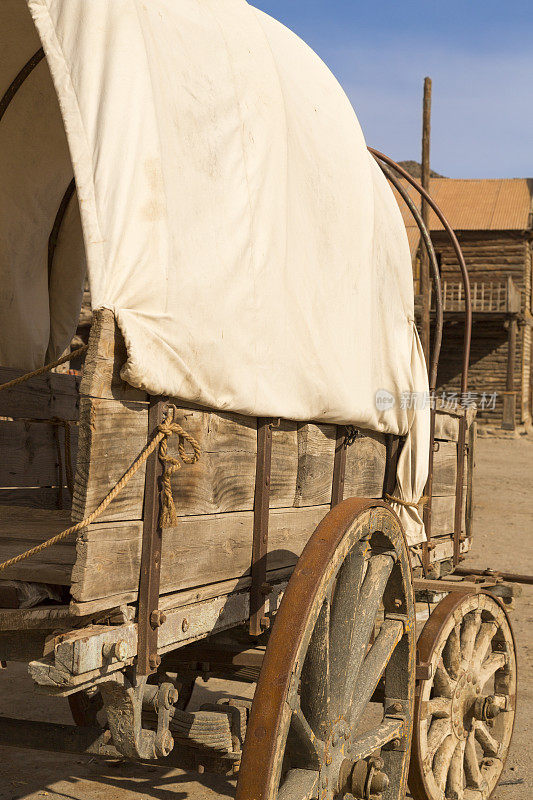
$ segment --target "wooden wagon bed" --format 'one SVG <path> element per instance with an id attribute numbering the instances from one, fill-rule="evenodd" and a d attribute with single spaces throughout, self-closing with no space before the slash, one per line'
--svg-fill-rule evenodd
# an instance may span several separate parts
<path id="1" fill-rule="evenodd" d="M 146 444 L 148 436 L 148 397 L 120 380 L 120 368 L 126 357 L 124 344 L 111 311 L 101 310 L 95 316 L 83 379 L 68 375 L 47 374 L 0 394 L 0 517 L 0 557 L 2 561 L 50 537 L 91 513 Z M 249 584 L 257 445 L 257 420 L 245 416 L 186 407 L 174 400 L 178 408 L 177 421 L 198 440 L 202 453 L 201 461 L 177 472 L 171 481 L 180 524 L 164 531 L 160 594 L 171 594 L 179 606 L 178 591 L 186 602 L 194 588 L 223 584 L 226 593 Z M 1 578 L 64 586 L 74 615 L 84 615 L 116 607 L 137 599 L 142 542 L 144 479 L 144 466 L 103 515 L 77 535 L 5 570 Z M 281 422 L 273 429 L 268 554 L 267 571 L 290 571 L 315 527 L 330 509 L 337 429 L 334 425 Z M 457 466 L 457 443 L 461 411 L 451 413 L 439 408 L 436 418 L 431 561 L 442 561 L 451 557 Z M 383 496 L 387 469 L 388 436 L 364 431 L 347 447 L 344 495 L 377 498 Z M 48 422 L 53 418 L 70 421 L 71 458 L 76 472 L 71 505 L 65 481 L 65 424 Z M 469 483 L 464 497 L 462 551 L 469 546 L 471 507 L 471 469 L 465 470 Z M 1 369 L 2 381 L 18 374 L 13 370 Z M 175 455 L 175 442 L 169 441 L 169 452 Z"/>

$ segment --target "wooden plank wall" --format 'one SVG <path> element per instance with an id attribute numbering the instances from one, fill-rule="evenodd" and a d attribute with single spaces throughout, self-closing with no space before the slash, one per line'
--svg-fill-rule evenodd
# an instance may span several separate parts
<path id="1" fill-rule="evenodd" d="M 75 466 L 77 445 L 77 420 L 79 412 L 79 378 L 67 374 L 47 373 L 0 393 L 0 512 L 3 505 L 16 505 L 52 509 L 70 507 L 70 497 L 66 489 L 65 470 L 65 432 L 63 426 L 54 424 L 51 420 L 64 420 L 70 423 L 71 461 Z M 23 374 L 22 370 L 0 367 L 0 383 L 7 382 Z M 59 469 L 58 450 L 63 464 L 63 474 Z M 58 488 L 61 481 L 63 489 L 60 502 Z"/>
<path id="2" fill-rule="evenodd" d="M 249 417 L 180 407 L 177 421 L 199 441 L 203 456 L 197 464 L 183 467 L 173 478 L 172 487 L 180 519 L 177 527 L 164 531 L 162 567 L 162 593 L 246 575 L 250 567 L 256 451 L 256 420 Z M 73 519 L 79 519 L 91 512 L 143 447 L 147 438 L 148 406 L 144 395 L 120 382 L 119 370 L 126 353 L 110 311 L 97 313 L 92 334 L 96 350 L 89 356 L 81 389 L 79 450 L 77 476 L 73 504 Z M 273 432 L 269 570 L 294 563 L 311 533 L 329 508 L 336 432 L 335 426 L 298 424 L 284 421 Z M 118 499 L 107 510 L 103 516 L 80 535 L 77 546 L 77 557 L 72 576 L 72 596 L 81 602 L 137 589 L 140 562 L 144 473 L 142 468 Z M 379 497 L 382 492 L 385 463 L 385 437 L 371 434 L 357 440 L 348 450 L 345 494 Z M 169 441 L 169 453 L 177 456 L 176 441 Z"/>
<path id="3" fill-rule="evenodd" d="M 522 295 L 522 310 L 531 309 L 531 244 L 522 232 L 463 231 L 458 233 L 471 281 L 505 281 L 509 275 Z M 506 390 L 507 332 L 503 327 L 503 319 L 488 319 L 474 322 L 469 387 L 475 392 L 499 392 L 496 411 L 478 409 L 478 422 L 500 427 L 502 419 L 502 392 Z M 517 392 L 516 415 L 516 425 L 527 421 L 531 414 L 530 378 L 531 364 L 531 330 L 527 325 L 518 330 L 515 378 L 515 388 Z M 439 377 L 439 389 L 458 391 L 460 383 L 460 367 L 462 343 L 462 333 L 457 325 L 449 324 L 445 327 Z M 432 237 L 436 251 L 440 254 L 442 279 L 456 280 L 460 278 L 456 256 L 446 236 L 439 232 L 433 232 Z"/>
<path id="4" fill-rule="evenodd" d="M 161 584 L 162 594 L 248 575 L 251 557 L 256 446 L 256 420 L 236 414 L 206 411 L 181 405 L 178 414 L 178 422 L 199 441 L 203 456 L 197 464 L 185 466 L 174 475 L 172 485 L 180 523 L 164 533 Z M 62 392 L 62 411 L 73 418 L 79 413 L 78 455 L 71 520 L 77 521 L 92 512 L 142 449 L 147 440 L 148 406 L 146 395 L 122 382 L 119 371 L 126 358 L 124 343 L 109 310 L 96 314 L 78 403 L 76 384 L 67 384 L 75 393 Z M 73 600 L 82 603 L 137 591 L 141 548 L 144 475 L 143 468 L 100 519 L 79 533 L 77 541 L 70 540 L 8 570 L 2 577 L 70 585 Z M 273 431 L 272 470 L 268 569 L 276 569 L 293 565 L 312 532 L 330 508 L 336 426 L 282 421 Z M 47 459 L 51 433 L 46 424 L 19 421 L 0 424 L 1 452 L 10 452 L 3 475 L 13 472 L 24 489 L 36 480 L 51 481 L 55 465 Z M 0 516 L 0 554 L 4 559 L 68 527 L 68 512 L 7 508 Z M 439 415 L 438 432 L 442 440 L 435 458 L 433 535 L 450 535 L 452 530 L 456 466 L 457 419 Z M 381 497 L 385 470 L 385 436 L 368 432 L 347 449 L 345 496 Z M 176 441 L 169 441 L 169 452 L 177 456 Z"/>

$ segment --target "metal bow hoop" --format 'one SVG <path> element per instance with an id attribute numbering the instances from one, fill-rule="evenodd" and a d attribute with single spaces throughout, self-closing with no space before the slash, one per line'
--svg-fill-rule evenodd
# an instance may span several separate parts
<path id="1" fill-rule="evenodd" d="M 393 160 L 379 151 L 369 147 L 368 149 L 382 169 L 384 164 L 390 166 L 408 182 L 428 203 L 442 224 L 448 234 L 457 257 L 462 277 L 465 296 L 465 327 L 463 351 L 463 358 L 461 380 L 461 394 L 466 393 L 468 382 L 468 371 L 470 355 L 470 349 L 472 326 L 472 313 L 470 283 L 467 268 L 461 248 L 456 236 L 448 221 L 438 206 L 426 191 L 409 173 Z M 414 216 L 418 224 L 418 219 Z M 411 205 L 408 204 L 411 211 Z"/>

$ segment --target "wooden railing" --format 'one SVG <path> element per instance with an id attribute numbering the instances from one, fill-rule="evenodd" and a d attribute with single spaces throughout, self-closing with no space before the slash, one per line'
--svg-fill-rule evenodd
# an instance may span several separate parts
<path id="1" fill-rule="evenodd" d="M 513 314 L 519 313 L 521 309 L 521 294 L 510 276 L 504 281 L 493 282 L 485 281 L 471 283 L 471 296 L 473 312 Z M 465 304 L 463 283 L 459 281 L 451 281 L 444 279 L 442 283 L 443 305 L 443 312 L 459 312 L 464 311 Z"/>

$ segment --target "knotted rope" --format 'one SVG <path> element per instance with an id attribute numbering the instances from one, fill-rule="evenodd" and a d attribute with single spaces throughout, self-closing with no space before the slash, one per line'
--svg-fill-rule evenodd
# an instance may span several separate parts
<path id="1" fill-rule="evenodd" d="M 129 468 L 92 513 L 79 522 L 44 542 L 0 564 L 0 571 L 30 557 L 56 544 L 94 522 L 107 508 L 151 455 L 161 442 L 159 457 L 165 465 L 162 482 L 160 523 L 162 527 L 174 526 L 177 522 L 176 512 L 172 494 L 170 480 L 172 475 L 181 467 L 179 461 L 168 454 L 168 437 L 175 435 L 179 436 L 178 452 L 182 461 L 187 464 L 195 463 L 200 458 L 201 452 L 198 442 L 179 425 L 174 419 L 177 407 L 170 405 L 166 419 L 157 427 L 157 432 L 151 441 L 144 447 Z M 186 452 L 184 442 L 188 442 L 193 449 L 192 455 Z"/>
<path id="2" fill-rule="evenodd" d="M 25 374 L 0 385 L 0 391 L 12 388 L 32 378 L 45 373 L 75 357 L 83 355 L 87 352 L 89 345 L 87 344 L 38 369 Z"/>
<path id="3" fill-rule="evenodd" d="M 181 462 L 188 464 L 196 463 L 200 459 L 201 452 L 197 441 L 173 420 L 177 410 L 175 406 L 170 405 L 167 418 L 157 429 L 165 435 L 161 442 L 159 457 L 164 464 L 164 470 L 162 478 L 161 505 L 160 524 L 162 528 L 175 526 L 177 522 L 177 516 L 171 488 L 171 476 L 181 468 Z M 171 435 L 178 435 L 178 450 L 179 458 L 174 458 L 168 454 L 168 440 Z M 185 442 L 189 443 L 193 449 L 193 453 L 186 453 Z"/>
<path id="4" fill-rule="evenodd" d="M 392 495 L 385 493 L 383 498 L 389 502 L 392 502 L 404 507 L 409 508 L 418 508 L 424 505 L 428 502 L 428 497 L 424 496 L 417 502 L 409 502 L 401 499 Z"/>

